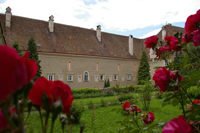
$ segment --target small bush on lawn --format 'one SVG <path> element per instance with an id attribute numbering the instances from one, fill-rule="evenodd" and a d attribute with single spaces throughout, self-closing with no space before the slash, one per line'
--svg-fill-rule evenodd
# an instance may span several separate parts
<path id="1" fill-rule="evenodd" d="M 87 105 L 88 107 L 88 109 L 93 109 L 95 105 L 93 102 L 94 101 L 89 101 Z"/>
<path id="2" fill-rule="evenodd" d="M 107 106 L 107 102 L 102 98 L 101 97 L 100 106 L 102 107 L 106 107 Z"/>
<path id="3" fill-rule="evenodd" d="M 146 82 L 144 86 L 145 87 L 142 87 L 140 92 L 138 93 L 140 97 L 141 98 L 139 98 L 142 103 L 143 108 L 141 109 L 145 110 L 149 110 L 151 98 L 151 93 L 153 90 L 153 88 L 150 82 Z"/>
<path id="4" fill-rule="evenodd" d="M 200 87 L 195 86 L 191 86 L 190 89 L 189 87 L 187 91 L 191 97 L 195 99 L 200 99 Z"/>
<path id="5" fill-rule="evenodd" d="M 72 107 L 70 108 L 71 116 L 73 116 L 74 120 L 73 118 L 73 123 L 78 124 L 79 124 L 82 114 L 85 109 L 83 105 L 81 103 L 80 105 L 72 104 Z"/>
<path id="6" fill-rule="evenodd" d="M 120 96 L 115 98 L 118 99 L 119 102 L 123 102 L 124 100 L 124 102 L 130 99 L 132 99 L 130 100 L 134 99 L 134 96 L 131 94 L 120 94 L 122 95 L 118 95 Z"/>

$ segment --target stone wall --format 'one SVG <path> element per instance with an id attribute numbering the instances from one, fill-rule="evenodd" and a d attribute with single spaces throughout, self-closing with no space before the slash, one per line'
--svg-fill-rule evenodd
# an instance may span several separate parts
<path id="1" fill-rule="evenodd" d="M 121 59 L 101 58 L 92 57 L 78 56 L 61 55 L 55 54 L 49 54 L 39 53 L 39 58 L 41 61 L 40 66 L 41 64 L 42 70 L 42 76 L 48 78 L 48 75 L 52 75 L 54 76 L 54 80 L 61 80 L 65 83 L 69 85 L 72 89 L 88 87 L 89 88 L 103 88 L 104 84 L 104 80 L 100 80 L 100 75 L 104 75 L 104 79 L 110 79 L 110 85 L 113 86 L 118 82 L 120 86 L 124 86 L 133 84 L 137 84 L 137 72 L 139 64 L 139 60 L 125 60 Z M 83 79 L 83 75 L 86 70 L 89 74 L 89 81 L 84 81 Z M 69 75 L 73 75 L 73 81 L 68 81 L 67 76 Z M 118 75 L 118 79 L 114 81 L 114 75 Z M 98 71 L 96 67 L 97 61 L 99 64 L 99 69 Z M 69 70 L 69 61 L 71 61 L 71 70 Z M 132 75 L 130 80 L 127 79 L 128 75 Z M 120 70 L 118 70 L 118 64 L 120 64 Z M 82 77 L 81 78 L 81 82 L 80 79 L 78 80 L 78 76 Z"/>

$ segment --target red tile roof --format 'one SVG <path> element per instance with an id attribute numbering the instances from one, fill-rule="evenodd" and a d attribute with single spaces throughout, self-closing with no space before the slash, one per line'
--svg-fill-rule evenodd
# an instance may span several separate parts
<path id="1" fill-rule="evenodd" d="M 12 46 L 16 39 L 20 45 L 20 50 L 27 50 L 27 43 L 31 36 L 34 36 L 35 43 L 40 45 L 37 50 L 40 52 L 56 53 L 65 54 L 71 54 L 87 56 L 93 56 L 110 57 L 114 58 L 135 59 L 140 59 L 143 48 L 146 48 L 144 43 L 146 39 L 141 39 L 133 38 L 134 48 L 133 56 L 129 55 L 128 45 L 128 41 L 129 37 L 102 32 L 102 40 L 103 41 L 99 42 L 96 37 L 96 30 L 88 29 L 55 23 L 54 24 L 54 33 L 49 32 L 49 27 L 48 29 L 49 21 L 44 21 L 33 19 L 22 17 L 11 15 L 11 28 L 5 28 L 5 14 L 0 14 L 0 21 L 6 43 L 7 45 Z M 172 33 L 174 26 L 167 26 L 167 33 Z M 149 53 L 149 49 L 146 49 L 146 52 Z M 158 36 L 162 35 L 159 31 Z M 175 27 L 175 30 L 181 28 Z"/>

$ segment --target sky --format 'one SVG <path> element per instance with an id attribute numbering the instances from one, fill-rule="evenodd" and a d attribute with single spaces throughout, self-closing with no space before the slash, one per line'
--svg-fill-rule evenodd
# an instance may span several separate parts
<path id="1" fill-rule="evenodd" d="M 5 13 L 5 9 L 9 6 L 12 10 L 12 15 L 20 16 L 47 21 L 48 21 L 50 15 L 54 15 L 54 22 L 57 23 L 85 28 L 90 29 L 92 28 L 96 30 L 96 25 L 101 25 L 102 32 L 106 32 L 126 36 L 132 35 L 137 38 L 143 38 L 151 36 L 156 34 L 160 31 L 162 26 L 169 23 L 174 26 L 183 27 L 184 29 L 185 22 L 188 16 L 195 13 L 200 7 L 200 0 L 0 0 L 0 13 Z"/>

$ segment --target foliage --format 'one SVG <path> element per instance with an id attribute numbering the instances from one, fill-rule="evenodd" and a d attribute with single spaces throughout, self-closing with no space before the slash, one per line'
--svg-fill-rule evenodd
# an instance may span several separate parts
<path id="1" fill-rule="evenodd" d="M 87 103 L 88 109 L 93 109 L 95 106 L 94 102 L 91 100 Z"/>
<path id="2" fill-rule="evenodd" d="M 101 92 L 102 89 L 96 88 L 87 88 L 86 86 L 86 88 L 72 89 L 72 94 L 85 94 L 94 93 L 92 94 L 97 93 Z"/>
<path id="3" fill-rule="evenodd" d="M 105 79 L 104 83 L 104 87 L 102 88 L 106 88 L 107 87 L 107 83 Z"/>
<path id="4" fill-rule="evenodd" d="M 71 109 L 70 107 L 71 114 L 70 114 L 73 118 L 73 123 L 78 124 L 80 123 L 80 120 L 85 109 L 83 105 L 82 104 L 78 105 L 73 103 Z"/>
<path id="5" fill-rule="evenodd" d="M 191 86 L 191 87 L 187 89 L 187 91 L 190 96 L 195 99 L 200 99 L 200 87 L 195 86 Z"/>
<path id="6" fill-rule="evenodd" d="M 143 107 L 142 108 L 143 110 L 148 111 L 150 106 L 151 97 L 151 93 L 153 89 L 151 83 L 150 82 L 146 82 L 144 86 L 144 87 L 141 88 L 141 91 L 137 94 L 139 94 L 140 98 L 139 98 L 142 103 Z"/>
<path id="7" fill-rule="evenodd" d="M 102 98 L 101 97 L 100 106 L 102 107 L 106 107 L 107 106 L 107 102 Z"/>
<path id="8" fill-rule="evenodd" d="M 118 96 L 115 98 L 119 100 L 119 102 L 123 102 L 124 104 L 124 102 L 129 100 L 133 101 L 135 99 L 133 95 L 134 94 L 122 94 Z"/>
<path id="9" fill-rule="evenodd" d="M 138 81 L 138 85 L 143 85 L 144 84 L 143 81 L 149 81 L 150 79 L 150 68 L 147 55 L 144 49 L 141 56 L 140 64 L 138 70 L 138 76 L 137 74 Z"/>
<path id="10" fill-rule="evenodd" d="M 110 82 L 108 78 L 107 82 L 107 86 L 105 87 L 110 87 Z"/>
<path id="11" fill-rule="evenodd" d="M 22 55 L 22 51 L 20 50 L 19 49 L 19 45 L 16 39 L 15 42 L 12 46 L 17 52 L 21 58 Z"/>
<path id="12" fill-rule="evenodd" d="M 41 77 L 42 72 L 40 64 L 41 61 L 40 61 L 38 56 L 37 47 L 34 40 L 34 36 L 33 38 L 32 36 L 28 42 L 28 45 L 27 50 L 30 51 L 29 56 L 29 58 L 36 61 L 38 68 L 37 74 L 36 75 L 34 79 L 35 80 L 40 77 Z"/>

